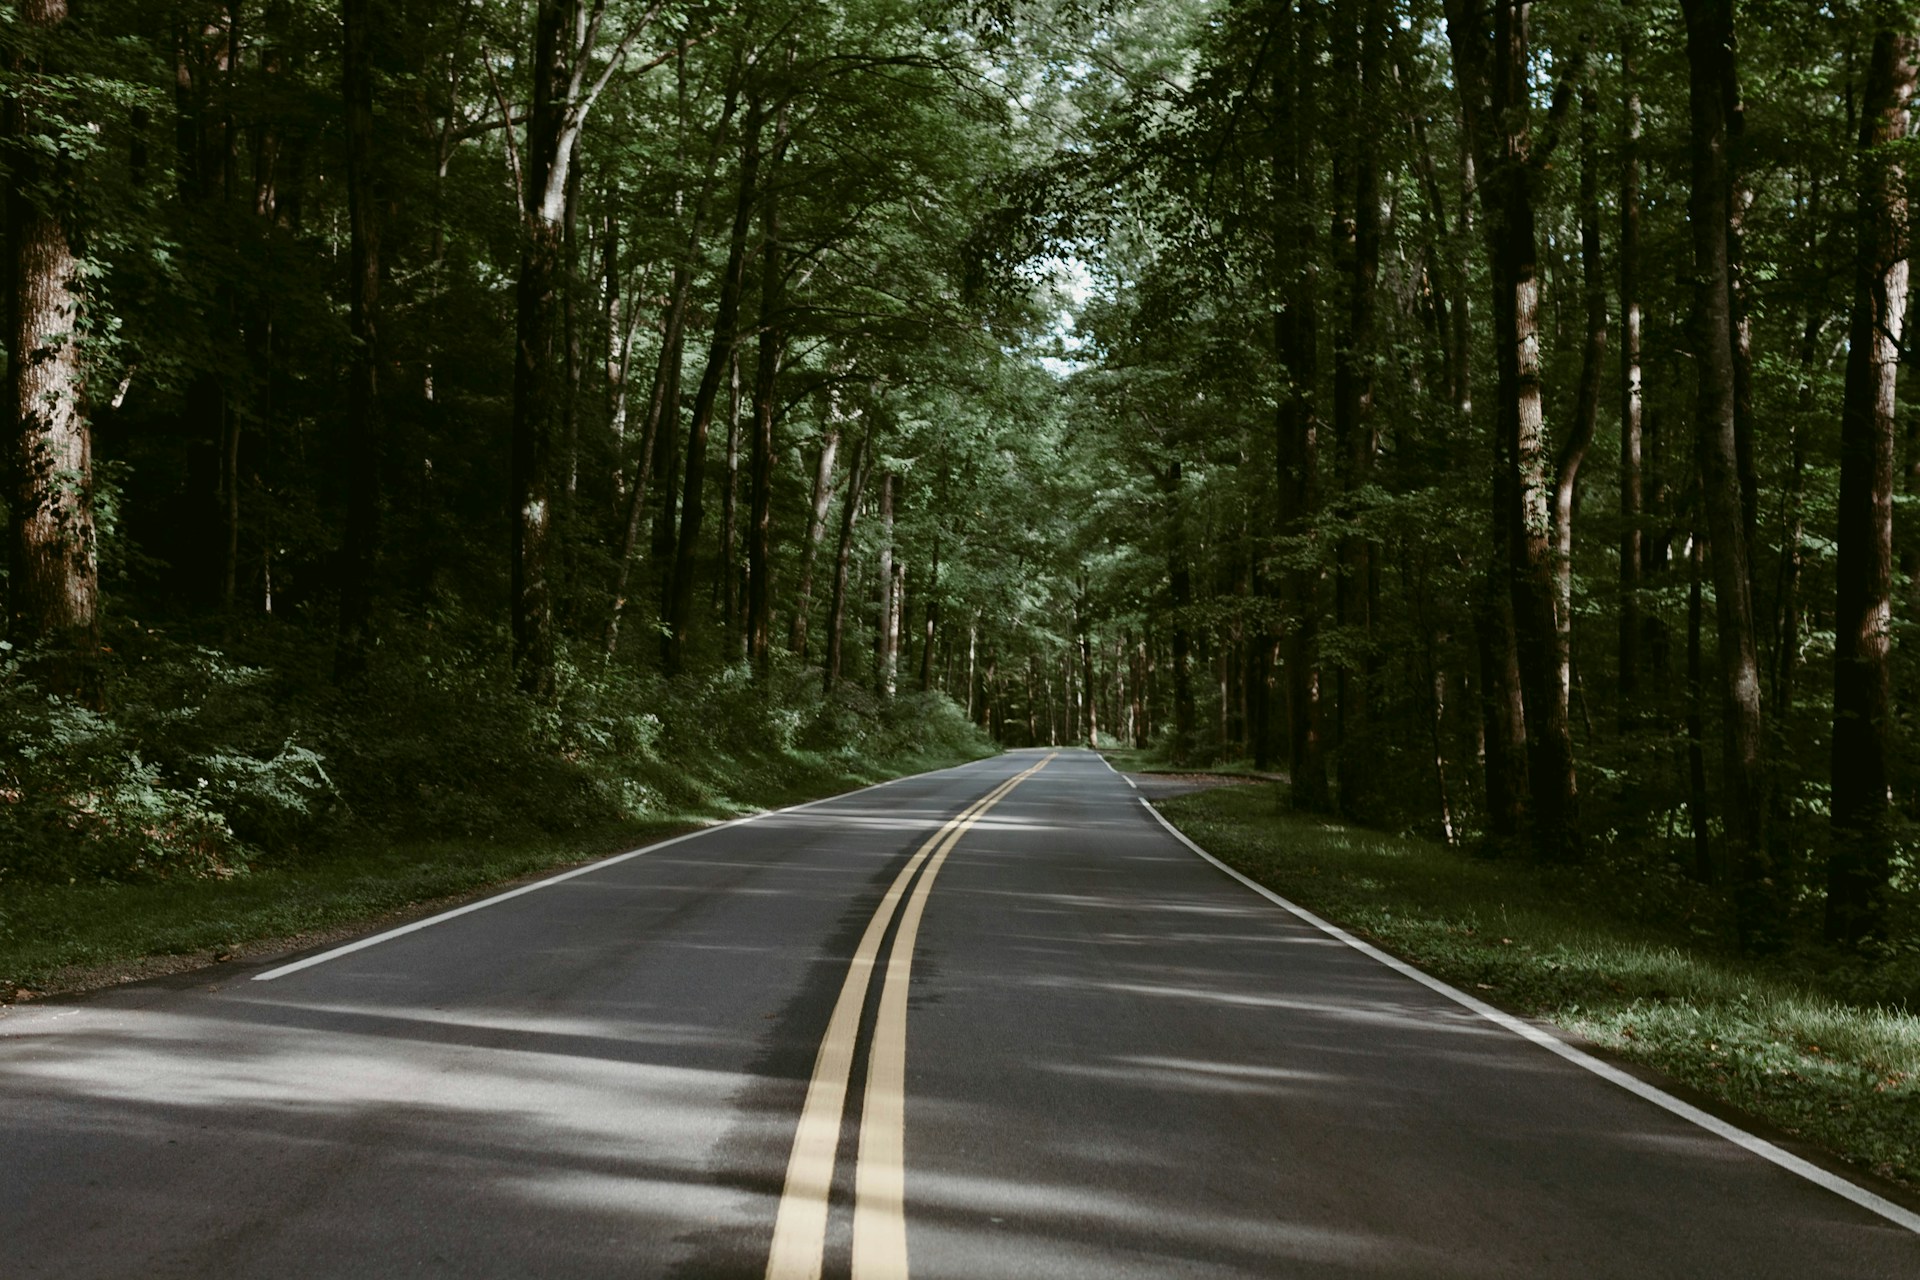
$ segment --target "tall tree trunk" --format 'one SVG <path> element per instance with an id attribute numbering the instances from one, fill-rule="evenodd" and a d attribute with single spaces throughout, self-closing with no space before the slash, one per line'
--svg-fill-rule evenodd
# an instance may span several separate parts
<path id="1" fill-rule="evenodd" d="M 870 420 L 857 445 L 849 466 L 847 488 L 844 497 L 828 624 L 827 648 L 823 666 L 823 680 L 826 693 L 832 693 L 840 677 L 848 585 L 854 533 L 871 461 L 874 427 Z M 970 688 L 973 649 L 970 641 Z"/>
<path id="2" fill-rule="evenodd" d="M 1039 675 L 1039 657 L 1037 652 L 1029 652 L 1025 678 L 1026 746 L 1037 746 L 1039 729 L 1038 712 L 1039 701 L 1037 687 Z"/>
<path id="3" fill-rule="evenodd" d="M 707 443 L 722 378 L 731 367 L 737 341 L 739 303 L 744 287 L 748 234 L 751 224 L 761 157 L 760 139 L 765 117 L 759 102 L 750 106 L 742 143 L 738 197 L 706 367 L 696 393 L 688 435 L 679 525 L 663 635 L 663 665 L 670 675 L 684 669 L 686 638 L 692 623 L 698 537 L 703 516 Z"/>
<path id="4" fill-rule="evenodd" d="M 684 325 L 692 284 L 692 269 L 683 263 L 674 270 L 662 324 L 662 343 L 637 456 L 638 472 L 628 493 L 621 543 L 617 553 L 605 645 L 609 658 L 617 652 L 620 625 L 628 602 L 632 565 L 644 521 L 646 500 L 661 440 L 670 438 L 678 421 L 679 390 L 684 349 Z"/>
<path id="5" fill-rule="evenodd" d="M 785 151 L 789 127 L 788 110 L 783 103 L 776 118 L 775 137 L 762 212 L 762 276 L 754 384 L 752 397 L 753 431 L 751 436 L 748 535 L 748 592 L 746 629 L 748 655 L 756 670 L 765 673 L 770 658 L 773 622 L 773 592 L 771 539 L 772 479 L 777 460 L 774 436 L 778 376 L 786 339 L 784 288 L 786 267 L 781 235 L 777 167 Z"/>
<path id="6" fill-rule="evenodd" d="M 1831 819 L 1836 843 L 1829 863 L 1826 936 L 1848 946 L 1883 934 L 1885 924 L 1885 896 L 1895 835 L 1889 803 L 1892 514 L 1897 377 L 1909 280 L 1906 174 L 1891 146 L 1905 139 L 1916 74 L 1914 35 L 1884 27 L 1875 32 L 1862 118 L 1855 288 L 1841 428 L 1841 464 L 1838 527 Z"/>
<path id="7" fill-rule="evenodd" d="M 967 658 L 967 714 L 970 722 L 977 723 L 976 678 L 976 663 L 978 640 L 979 618 L 977 613 L 969 620 Z"/>
<path id="8" fill-rule="evenodd" d="M 1134 641 L 1130 632 L 1126 636 L 1132 675 L 1129 685 L 1131 698 L 1130 715 L 1131 743 L 1137 749 L 1144 749 L 1150 740 L 1150 729 L 1148 709 L 1151 703 L 1147 677 L 1150 666 L 1145 639 Z"/>
<path id="9" fill-rule="evenodd" d="M 1674 536 L 1672 486 L 1668 473 L 1672 466 L 1668 437 L 1672 431 L 1651 403 L 1645 406 L 1643 420 L 1643 507 L 1647 532 L 1642 541 L 1641 583 L 1657 586 L 1672 570 Z M 1643 614 L 1643 674 L 1651 676 L 1657 697 L 1664 702 L 1670 686 L 1672 640 L 1666 621 L 1657 611 Z"/>
<path id="10" fill-rule="evenodd" d="M 1054 674 L 1051 663 L 1046 670 L 1046 746 L 1051 747 L 1060 747 L 1060 716 L 1058 716 L 1058 705 L 1054 699 Z"/>
<path id="11" fill-rule="evenodd" d="M 1901 461 L 1902 493 L 1911 500 L 1920 499 L 1920 413 L 1908 411 L 1904 431 L 1904 455 Z M 1905 535 L 1901 540 L 1900 571 L 1906 580 L 1907 588 L 1904 602 L 1910 616 L 1920 615 L 1920 538 Z M 1909 289 L 1910 310 L 1920 310 L 1920 292 Z M 1909 704 L 1920 705 L 1920 698 L 1911 691 L 1904 696 Z M 1911 326 L 1920 330 L 1920 322 Z"/>
<path id="12" fill-rule="evenodd" d="M 1642 305 L 1640 289 L 1641 147 L 1642 115 L 1635 58 L 1638 42 L 1638 5 L 1628 5 L 1621 49 L 1622 123 L 1620 147 L 1619 236 L 1617 247 L 1621 317 L 1619 512 L 1620 516 L 1618 630 L 1618 717 L 1624 727 L 1636 719 L 1640 669 L 1642 543 L 1642 435 L 1644 400 L 1642 361 Z"/>
<path id="13" fill-rule="evenodd" d="M 1447 771 L 1446 749 L 1447 673 L 1439 654 L 1448 637 L 1433 619 L 1429 595 L 1427 558 L 1422 552 L 1415 567 L 1413 592 L 1417 623 L 1423 646 L 1424 683 L 1428 694 L 1429 743 L 1433 761 L 1440 828 L 1443 838 L 1448 845 L 1456 844 L 1457 834 Z"/>
<path id="14" fill-rule="evenodd" d="M 895 478 L 892 470 L 882 473 L 877 514 L 881 522 L 878 573 L 881 600 L 876 637 L 875 685 L 877 693 L 884 697 L 892 697 L 897 682 L 898 638 L 894 588 L 895 563 L 894 532 L 894 504 Z"/>
<path id="15" fill-rule="evenodd" d="M 1355 518 L 1357 494 L 1371 483 L 1379 436 L 1372 420 L 1376 295 L 1380 248 L 1380 189 L 1370 109 L 1381 88 L 1386 21 L 1381 0 L 1366 0 L 1358 6 L 1356 89 L 1348 110 L 1351 183 L 1342 182 L 1340 156 L 1334 163 L 1336 198 L 1351 195 L 1351 207 L 1335 220 L 1336 257 L 1349 274 L 1349 305 L 1335 360 L 1334 430 L 1344 516 L 1349 523 Z M 1338 804 L 1343 815 L 1357 818 L 1368 809 L 1371 658 L 1363 652 L 1340 662 L 1337 673 L 1338 759 Z M 1374 549 L 1365 535 L 1351 530 L 1340 537 L 1334 611 L 1349 655 L 1366 649 L 1371 643 Z"/>
<path id="16" fill-rule="evenodd" d="M 788 644 L 790 651 L 804 657 L 808 655 L 808 638 L 814 576 L 820 547 L 824 538 L 828 513 L 833 493 L 833 473 L 840 436 L 840 423 L 835 402 L 830 401 L 814 472 L 808 529 L 803 547 L 796 600 L 790 626 Z"/>
<path id="17" fill-rule="evenodd" d="M 342 0 L 344 33 L 343 90 L 347 122 L 347 169 L 350 240 L 350 329 L 354 343 L 349 377 L 347 427 L 343 452 L 349 475 L 341 596 L 334 659 L 335 681 L 356 681 L 364 675 L 370 638 L 373 579 L 378 547 L 380 457 L 383 443 L 378 384 L 379 353 L 378 322 L 383 193 L 376 172 L 373 56 L 385 37 L 385 0 Z"/>
<path id="18" fill-rule="evenodd" d="M 888 679 L 888 696 L 892 697 L 897 690 L 900 670 L 911 666 L 910 604 L 907 593 L 909 576 L 907 562 L 896 552 L 892 570 L 890 593 L 891 635 L 889 643 L 893 657 Z"/>
<path id="19" fill-rule="evenodd" d="M 1093 662 L 1093 648 L 1089 632 L 1083 622 L 1078 638 L 1083 686 L 1086 691 L 1084 714 L 1085 743 L 1090 748 L 1099 749 L 1098 727 L 1098 701 L 1095 691 L 1095 682 Z"/>
<path id="20" fill-rule="evenodd" d="M 235 139 L 232 113 L 241 29 L 232 3 L 192 15 L 175 33 L 177 175 L 179 200 L 203 235 L 222 236 L 227 224 Z M 237 491 L 228 463 L 237 422 L 233 394 L 233 356 L 237 343 L 234 291 L 231 283 L 215 283 L 200 325 L 208 349 L 186 387 L 186 414 L 196 433 L 188 461 L 188 485 L 197 501 L 187 575 L 193 592 L 226 608 L 230 603 L 225 589 Z"/>
<path id="21" fill-rule="evenodd" d="M 578 221 L 582 167 L 570 163 L 564 203 L 561 299 L 561 339 L 564 361 L 564 381 L 560 409 L 564 455 L 562 500 L 558 514 L 561 522 L 570 519 L 578 485 L 579 459 L 579 399 L 585 359 L 582 326 L 579 314 L 580 273 L 579 266 Z"/>
<path id="22" fill-rule="evenodd" d="M 740 97 L 738 67 L 729 78 L 722 109 L 709 139 L 701 185 L 695 197 L 682 257 L 674 266 L 662 324 L 661 348 L 637 455 L 638 476 L 628 496 L 623 535 L 617 559 L 605 645 L 609 658 L 616 652 L 621 619 L 628 600 L 631 567 L 643 524 L 650 477 L 660 474 L 663 502 L 654 524 L 652 555 L 657 570 L 670 550 L 668 531 L 672 528 L 674 475 L 670 464 L 678 455 L 673 446 L 679 415 L 686 320 L 698 257 L 720 157 Z M 688 116 L 688 80 L 685 56 L 676 59 L 676 87 L 683 129 Z M 675 210 L 679 209 L 683 193 L 675 191 Z"/>
<path id="23" fill-rule="evenodd" d="M 1491 553 L 1474 591 L 1476 643 L 1479 660 L 1485 802 L 1489 841 L 1495 849 L 1506 849 L 1519 840 L 1524 830 L 1529 789 L 1525 717 L 1506 568 L 1505 523 L 1495 515 Z"/>
<path id="24" fill-rule="evenodd" d="M 688 338 L 684 328 L 676 340 L 676 358 L 669 375 L 661 420 L 653 439 L 651 471 L 659 494 L 650 535 L 649 557 L 656 621 L 663 625 L 670 609 L 682 482 L 680 429 L 684 396 L 685 351 Z"/>
<path id="25" fill-rule="evenodd" d="M 1074 677 L 1072 656 L 1069 650 L 1063 648 L 1060 657 L 1062 682 L 1061 721 L 1056 743 L 1071 743 L 1075 725 L 1078 720 L 1078 698 L 1076 682 Z"/>
<path id="26" fill-rule="evenodd" d="M 1279 51 L 1268 79 L 1275 117 L 1275 144 L 1270 160 L 1270 183 L 1275 213 L 1273 279 L 1275 352 L 1286 382 L 1275 417 L 1280 534 L 1289 539 L 1309 541 L 1318 504 L 1317 289 L 1311 249 L 1315 187 L 1313 70 L 1316 59 L 1312 23 L 1289 4 L 1280 6 L 1281 26 L 1274 42 Z M 1288 741 L 1292 808 L 1323 813 L 1330 807 L 1322 725 L 1319 642 L 1319 571 L 1304 566 L 1289 569 L 1283 582 L 1285 592 Z M 1187 637 L 1183 626 L 1176 638 L 1175 740 L 1183 743 L 1191 730 L 1191 691 L 1186 665 Z"/>
<path id="27" fill-rule="evenodd" d="M 1798 596 L 1799 579 L 1803 567 L 1805 523 L 1804 496 L 1807 453 L 1800 431 L 1792 432 L 1787 492 L 1783 499 L 1782 546 L 1776 588 L 1775 615 L 1775 645 L 1772 664 L 1772 684 L 1768 710 L 1777 723 L 1785 723 L 1796 702 L 1796 681 L 1800 660 L 1800 612 Z M 1776 798 L 1776 813 L 1781 800 L 1786 797 Z"/>
<path id="28" fill-rule="evenodd" d="M 1814 375 L 1823 320 L 1818 309 L 1810 307 L 1802 327 L 1798 359 L 1800 379 L 1795 413 L 1787 428 L 1789 466 L 1785 493 L 1781 497 L 1780 537 L 1781 543 L 1772 608 L 1772 652 L 1770 656 L 1768 714 L 1778 724 L 1784 724 L 1796 701 L 1795 683 L 1800 659 L 1798 586 L 1803 563 L 1805 523 L 1806 433 L 1802 420 L 1812 415 L 1816 401 Z M 1776 817 L 1791 803 L 1791 794 L 1777 787 L 1774 801 Z M 1816 183 L 1809 203 L 1812 208 L 1819 209 L 1821 187 Z M 1770 835 L 1778 841 L 1779 833 L 1770 826 Z"/>
<path id="29" fill-rule="evenodd" d="M 15 644 L 38 646 L 35 668 L 47 689 L 90 705 L 99 703 L 100 597 L 85 364 L 80 342 L 84 311 L 84 265 L 74 248 L 75 230 L 57 210 L 55 193 L 72 180 L 59 163 L 18 145 L 5 195 L 8 277 L 6 290 L 11 482 L 7 503 L 10 517 L 9 634 Z M 36 82 L 51 70 L 30 52 L 16 58 L 13 69 L 20 80 L 5 102 L 5 134 L 19 141 L 54 130 L 57 110 Z M 16 14 L 30 40 L 51 39 L 69 16 L 66 0 L 22 0 Z"/>
<path id="30" fill-rule="evenodd" d="M 1766 713 L 1773 724 L 1782 727 L 1790 721 L 1796 701 L 1796 679 L 1799 667 L 1800 621 L 1798 590 L 1803 561 L 1805 522 L 1804 499 L 1807 456 L 1802 419 L 1811 413 L 1813 401 L 1812 368 L 1821 321 L 1811 316 L 1802 329 L 1801 382 L 1797 412 L 1787 427 L 1789 467 L 1786 490 L 1781 499 L 1781 541 L 1773 602 L 1772 651 L 1768 665 L 1770 679 Z M 1776 753 L 1769 793 L 1768 837 L 1775 865 L 1785 870 L 1792 866 L 1796 833 L 1795 797 L 1800 777 L 1786 753 Z"/>
<path id="31" fill-rule="evenodd" d="M 1727 235 L 1729 316 L 1732 346 L 1734 442 L 1748 560 L 1750 598 L 1758 600 L 1758 560 L 1762 550 L 1758 530 L 1759 493 L 1755 429 L 1751 283 L 1745 260 L 1745 217 L 1754 197 L 1743 166 L 1744 106 L 1737 74 L 1737 35 L 1731 36 L 1722 66 L 1721 95 L 1725 125 L 1728 184 L 1728 212 Z M 1737 33 L 1737 23 L 1730 16 L 1727 29 Z M 1727 0 L 1730 15 L 1739 0 Z"/>
<path id="32" fill-rule="evenodd" d="M 1607 338 L 1606 283 L 1602 274 L 1597 171 L 1598 96 L 1589 82 L 1581 92 L 1580 147 L 1580 225 L 1586 332 L 1572 428 L 1558 453 L 1555 465 L 1552 514 L 1555 585 L 1555 651 L 1559 716 L 1569 721 L 1572 685 L 1573 553 L 1572 536 L 1579 472 L 1595 436 Z"/>
<path id="33" fill-rule="evenodd" d="M 876 569 L 870 576 L 863 572 L 866 586 L 865 607 L 860 610 L 857 626 L 871 620 L 871 630 L 869 660 L 866 676 L 869 687 L 878 687 L 882 642 L 882 612 L 884 605 L 884 591 L 885 583 Z"/>
<path id="34" fill-rule="evenodd" d="M 221 494 L 224 510 L 224 534 L 220 598 L 222 608 L 231 612 L 236 598 L 242 519 L 240 457 L 244 423 L 242 413 L 230 403 L 222 419 L 223 437 L 221 443 Z M 248 354 L 253 354 L 251 343 Z"/>
<path id="35" fill-rule="evenodd" d="M 1245 657 L 1246 665 L 1243 677 L 1246 687 L 1249 752 L 1255 771 L 1266 772 L 1272 765 L 1272 713 L 1275 642 L 1278 637 L 1270 622 L 1249 620 Z M 1270 593 L 1269 584 L 1257 560 L 1249 567 L 1250 593 L 1254 599 L 1265 599 Z M 1137 701 L 1124 640 L 1121 653 L 1116 658 L 1116 677 L 1124 670 L 1128 676 L 1128 720 L 1132 719 L 1131 706 Z M 1130 741 L 1131 730 L 1123 732 L 1116 719 L 1114 731 L 1117 741 Z"/>
<path id="36" fill-rule="evenodd" d="M 1167 499 L 1169 530 L 1168 544 L 1170 597 L 1172 608 L 1171 633 L 1174 697 L 1174 731 L 1170 754 L 1173 764 L 1185 764 L 1192 749 L 1195 729 L 1195 704 L 1191 668 L 1192 641 L 1188 613 L 1193 601 L 1191 574 L 1182 519 L 1180 492 L 1183 466 L 1176 458 L 1170 464 L 1163 483 Z"/>
<path id="37" fill-rule="evenodd" d="M 1002 740 L 1004 722 L 1003 699 L 1000 676 L 997 663 L 998 651 L 990 647 L 987 654 L 982 691 L 983 730 L 997 742 Z"/>
<path id="38" fill-rule="evenodd" d="M 1526 728 L 1510 594 L 1507 588 L 1507 526 L 1500 513 L 1504 510 L 1505 477 L 1495 474 L 1490 509 L 1490 560 L 1472 594 L 1472 614 L 1479 679 L 1477 693 L 1487 833 L 1494 848 L 1512 846 L 1522 834 L 1529 790 L 1526 757 Z M 1459 156 L 1458 229 L 1448 250 L 1447 273 L 1452 305 L 1441 304 L 1442 313 L 1450 313 L 1449 389 L 1457 431 L 1465 438 L 1473 432 L 1471 314 L 1468 263 L 1473 232 L 1473 195 L 1476 184 L 1474 149 L 1463 125 Z M 1415 129 L 1419 158 L 1438 232 L 1443 239 L 1448 235 L 1442 211 L 1445 204 L 1423 126 Z M 1443 748 L 1438 736 L 1443 729 L 1445 670 L 1433 668 L 1437 773 L 1441 781 L 1443 828 L 1452 831 L 1451 806 L 1445 793 Z M 1403 40 L 1400 57 L 1407 59 Z"/>
<path id="39" fill-rule="evenodd" d="M 1732 196 L 1728 147 L 1727 86 L 1734 82 L 1732 0 L 1684 0 L 1690 80 L 1692 184 L 1689 207 L 1695 259 L 1692 337 L 1697 375 L 1697 446 L 1715 592 L 1723 707 L 1724 765 L 1720 788 L 1739 938 L 1748 949 L 1766 949 L 1778 944 L 1783 885 L 1777 884 L 1764 831 L 1766 814 L 1765 731 L 1754 624 L 1746 511 L 1736 437 L 1736 388 L 1729 241 Z"/>
<path id="40" fill-rule="evenodd" d="M 609 191 L 602 226 L 601 267 L 602 272 L 603 394 L 602 416 L 613 439 L 613 485 L 616 501 L 622 490 L 628 393 L 627 383 L 633 326 L 629 315 L 638 315 L 638 307 L 627 308 L 622 287 L 620 239 L 620 212 L 610 206 L 617 197 Z"/>
<path id="41" fill-rule="evenodd" d="M 1160 684 L 1159 677 L 1159 648 L 1155 640 L 1149 616 L 1148 624 L 1144 630 L 1141 643 L 1141 657 L 1143 668 L 1143 705 L 1146 711 L 1141 724 L 1142 739 L 1139 745 L 1143 747 L 1152 740 L 1153 732 L 1159 723 L 1156 716 Z"/>
<path id="42" fill-rule="evenodd" d="M 722 496 L 722 525 L 719 551 L 721 604 L 730 657 L 744 656 L 744 635 L 741 629 L 741 566 L 737 551 L 737 527 L 738 487 L 741 453 L 742 386 L 739 349 L 737 345 L 729 362 L 728 385 L 726 474 Z"/>
<path id="43" fill-rule="evenodd" d="M 1569 717 L 1560 710 L 1555 649 L 1553 561 L 1547 447 L 1541 379 L 1539 292 L 1534 184 L 1539 161 L 1534 155 L 1529 106 L 1532 93 L 1529 40 L 1530 2 L 1506 0 L 1494 6 L 1491 33 L 1470 0 L 1447 0 L 1448 25 L 1465 120 L 1476 156 L 1493 294 L 1492 326 L 1498 383 L 1497 509 L 1506 529 L 1514 629 L 1525 710 L 1533 845 L 1537 857 L 1551 861 L 1578 856 L 1575 812 L 1577 792 Z"/>
<path id="44" fill-rule="evenodd" d="M 926 601 L 919 684 L 921 693 L 930 692 L 933 686 L 933 658 L 940 606 L 939 596 L 940 539 L 936 528 L 933 545 L 930 572 L 925 591 Z"/>
<path id="45" fill-rule="evenodd" d="M 1705 759 L 1705 720 L 1706 684 L 1703 655 L 1703 591 L 1705 539 L 1697 529 L 1689 539 L 1688 554 L 1689 586 L 1688 594 L 1686 743 L 1689 786 L 1689 814 L 1693 853 L 1693 876 L 1702 883 L 1712 883 L 1718 878 L 1711 834 L 1711 815 Z"/>
<path id="46" fill-rule="evenodd" d="M 513 547 L 511 576 L 513 660 L 516 682 L 523 691 L 544 697 L 552 693 L 555 655 L 550 575 L 552 546 L 551 456 L 552 369 L 570 151 L 565 133 L 569 0 L 539 0 L 535 18 L 535 45 L 532 63 L 533 103 L 522 152 L 522 242 L 516 292 L 516 352 L 513 389 L 511 474 Z"/>

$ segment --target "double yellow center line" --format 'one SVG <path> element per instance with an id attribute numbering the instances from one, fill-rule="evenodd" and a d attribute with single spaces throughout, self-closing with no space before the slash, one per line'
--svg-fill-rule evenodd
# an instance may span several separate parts
<path id="1" fill-rule="evenodd" d="M 926 866 L 901 916 L 886 970 L 868 1062 L 855 1171 L 852 1273 L 855 1280 L 902 1278 L 908 1275 L 904 1211 L 904 1152 L 905 1026 L 914 942 L 934 878 L 963 835 L 1007 794 L 1054 759 L 1053 754 L 1004 782 L 940 828 L 917 851 L 890 885 L 859 941 L 821 1043 L 789 1161 L 766 1272 L 767 1280 L 818 1280 L 822 1272 L 830 1192 L 861 1016 L 883 939 L 916 873 Z"/>

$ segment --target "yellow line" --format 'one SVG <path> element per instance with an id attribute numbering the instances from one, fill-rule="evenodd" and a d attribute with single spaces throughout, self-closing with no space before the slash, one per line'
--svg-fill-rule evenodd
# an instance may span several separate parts
<path id="1" fill-rule="evenodd" d="M 890 886 L 863 933 L 834 1006 L 817 1058 L 790 1157 L 766 1272 L 767 1280 L 818 1280 L 822 1269 L 830 1190 L 859 1022 L 879 947 L 909 882 L 931 853 L 947 836 L 957 834 L 1027 777 L 1045 765 L 1046 760 L 1004 782 L 947 823 L 923 844 Z"/>
<path id="2" fill-rule="evenodd" d="M 998 801 L 996 796 L 951 833 L 928 863 L 900 919 L 887 966 L 869 1058 L 857 1156 L 852 1246 L 852 1280 L 905 1280 L 909 1273 L 904 1208 L 904 1129 L 906 1025 L 912 963 L 918 928 L 934 881 L 946 859 L 966 831 Z M 1055 752 L 1018 778 L 1016 783 L 1044 768 Z"/>

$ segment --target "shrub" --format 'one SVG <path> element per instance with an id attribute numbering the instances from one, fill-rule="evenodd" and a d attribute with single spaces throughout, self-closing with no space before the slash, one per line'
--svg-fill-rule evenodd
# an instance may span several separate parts
<path id="1" fill-rule="evenodd" d="M 991 747 L 945 696 L 908 693 L 889 701 L 849 682 L 825 698 L 817 670 L 781 653 L 762 680 L 738 662 L 671 679 L 585 651 L 562 657 L 555 697 L 537 701 L 514 692 L 494 628 L 434 619 L 392 623 L 365 685 L 347 694 L 332 686 L 326 637 L 297 627 L 258 623 L 227 650 L 200 646 L 125 622 L 115 636 L 103 712 L 42 693 L 13 659 L 0 666 L 0 881 L 234 876 L 261 861 L 325 857 L 348 831 L 394 839 L 462 837 L 493 840 L 731 809 L 900 762 L 987 754 Z"/>
<path id="2" fill-rule="evenodd" d="M 243 870 L 257 852 L 256 839 L 296 829 L 320 813 L 333 790 L 320 756 L 287 736 L 267 751 L 252 750 L 253 743 L 205 724 L 207 698 L 154 702 L 152 694 L 196 683 L 244 683 L 256 674 L 199 650 L 176 654 L 122 713 L 97 712 L 41 691 L 22 671 L 16 653 L 0 666 L 0 875 L 44 880 L 231 875 Z"/>

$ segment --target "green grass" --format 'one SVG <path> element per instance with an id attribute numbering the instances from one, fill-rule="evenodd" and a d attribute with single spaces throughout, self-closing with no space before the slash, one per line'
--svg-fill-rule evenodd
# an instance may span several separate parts
<path id="1" fill-rule="evenodd" d="M 1251 760 L 1246 758 L 1224 759 L 1206 763 L 1172 764 L 1156 748 L 1143 749 L 1102 747 L 1100 752 L 1109 759 L 1117 769 L 1138 774 L 1166 773 L 1175 774 L 1205 774 L 1227 776 L 1261 778 L 1271 777 L 1278 773 L 1276 769 L 1256 770 Z"/>
<path id="2" fill-rule="evenodd" d="M 845 755 L 798 752 L 749 760 L 707 759 L 679 774 L 680 788 L 693 798 L 646 821 L 605 822 L 560 834 L 524 831 L 457 838 L 384 840 L 366 835 L 325 852 L 277 863 L 271 858 L 231 878 L 0 884 L 0 1002 L 12 997 L 16 987 L 58 990 L 98 985 L 154 957 L 210 957 L 262 939 L 290 938 L 371 924 L 396 913 L 622 850 L 757 809 L 775 808 L 894 777 L 964 762 L 987 752 L 949 745 L 880 762 L 848 759 Z"/>
<path id="3" fill-rule="evenodd" d="M 1190 837 L 1236 869 L 1434 974 L 1516 1012 L 1550 1021 L 1891 1180 L 1920 1187 L 1920 1018 L 1905 1008 L 1847 1000 L 1810 955 L 1761 963 L 1724 950 L 1683 923 L 1657 924 L 1630 910 L 1610 911 L 1591 880 L 1515 862 L 1482 860 L 1425 840 L 1390 835 L 1284 812 L 1275 786 L 1219 788 L 1166 801 L 1162 810 Z"/>

